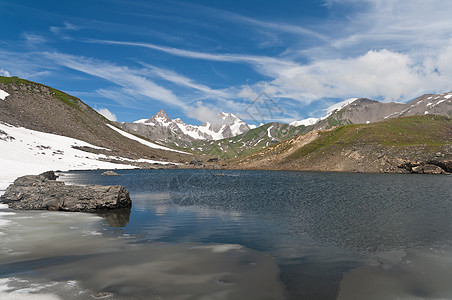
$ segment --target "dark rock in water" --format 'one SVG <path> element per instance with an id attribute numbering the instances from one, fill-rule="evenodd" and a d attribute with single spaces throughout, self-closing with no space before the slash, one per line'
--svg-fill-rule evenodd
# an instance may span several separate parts
<path id="1" fill-rule="evenodd" d="M 452 160 L 430 160 L 428 161 L 422 161 L 420 162 L 406 161 L 402 164 L 398 167 L 408 171 L 412 173 L 421 174 L 450 174 L 452 171 Z"/>
<path id="2" fill-rule="evenodd" d="M 101 174 L 103 176 L 120 176 L 119 174 L 113 171 L 106 171 Z"/>
<path id="3" fill-rule="evenodd" d="M 47 171 L 45 172 L 40 174 L 40 175 L 45 177 L 46 178 L 50 180 L 55 180 L 60 176 L 58 176 L 53 172 L 55 171 Z"/>
<path id="4" fill-rule="evenodd" d="M 426 165 L 422 165 L 411 168 L 413 173 L 426 174 L 443 174 L 444 172 L 442 168 L 438 166 L 434 165 L 430 165 L 428 164 Z"/>
<path id="5" fill-rule="evenodd" d="M 85 212 L 93 212 L 103 210 L 131 207 L 132 203 L 127 189 L 118 185 L 110 186 L 90 185 L 86 186 L 66 185 L 62 182 L 51 180 L 42 175 L 27 175 L 16 179 L 6 190 L 3 196 L 0 197 L 1 202 L 8 204 L 9 208 L 24 210 L 43 210 L 62 211 Z"/>
<path id="6" fill-rule="evenodd" d="M 426 163 L 434 165 L 441 167 L 445 172 L 450 173 L 452 172 L 452 160 L 433 160 Z"/>

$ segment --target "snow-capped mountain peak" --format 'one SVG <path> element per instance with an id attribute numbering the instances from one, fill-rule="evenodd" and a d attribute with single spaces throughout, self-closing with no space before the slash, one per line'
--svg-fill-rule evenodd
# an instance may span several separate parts
<path id="1" fill-rule="evenodd" d="M 335 111 L 340 110 L 348 105 L 349 105 L 358 99 L 359 98 L 350 98 L 338 103 L 336 103 L 330 106 L 326 109 L 325 108 L 326 115 L 322 117 L 316 118 L 309 118 L 297 121 L 294 121 L 290 123 L 290 125 L 295 126 L 302 126 L 300 125 L 308 126 L 313 125 L 320 121 L 325 119 L 331 115 Z"/>
<path id="2" fill-rule="evenodd" d="M 156 128 L 167 128 L 176 134 L 182 133 L 192 138 L 197 139 L 217 140 L 225 138 L 229 138 L 250 130 L 250 126 L 232 113 L 227 113 L 221 112 L 217 114 L 217 119 L 211 122 L 206 122 L 199 126 L 192 125 L 184 123 L 181 119 L 178 118 L 173 120 L 167 115 L 162 108 L 156 115 L 148 119 L 143 119 L 135 121 L 134 123 L 142 124 L 156 127 Z"/>
<path id="3" fill-rule="evenodd" d="M 155 125 L 162 126 L 168 126 L 173 122 L 162 108 L 157 114 L 152 117 L 148 119 L 143 119 L 135 121 L 134 123 L 141 123 L 146 125 L 157 126 Z"/>
<path id="4" fill-rule="evenodd" d="M 203 123 L 199 128 L 203 133 L 211 135 L 211 139 L 216 140 L 232 137 L 240 134 L 250 130 L 250 126 L 242 120 L 233 114 L 221 112 L 217 114 L 218 118 L 214 123 L 208 122 Z"/>

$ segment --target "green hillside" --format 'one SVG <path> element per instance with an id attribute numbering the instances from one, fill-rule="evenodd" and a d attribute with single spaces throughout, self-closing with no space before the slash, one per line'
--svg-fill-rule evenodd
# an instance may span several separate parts
<path id="1" fill-rule="evenodd" d="M 452 160 L 452 119 L 446 116 L 429 115 L 396 118 L 369 124 L 353 124 L 340 126 L 329 130 L 319 131 L 312 131 L 305 135 L 297 136 L 244 157 L 238 158 L 230 162 L 229 168 L 321 171 L 372 172 L 406 172 L 405 166 L 411 166 L 433 164 L 444 166 L 446 161 L 448 166 Z M 446 167 L 448 173 L 450 168 Z"/>
<path id="2" fill-rule="evenodd" d="M 354 124 L 341 126 L 331 131 L 322 132 L 317 139 L 301 148 L 289 156 L 288 160 L 294 159 L 321 151 L 333 152 L 348 146 L 355 146 L 357 147 L 365 145 L 402 147 L 411 146 L 420 146 L 433 148 L 452 143 L 452 119 L 445 116 L 428 115 L 424 116 L 414 116 L 397 118 L 370 124 Z"/>
<path id="3" fill-rule="evenodd" d="M 269 123 L 259 127 L 250 130 L 240 135 L 230 138 L 214 141 L 197 141 L 193 142 L 193 151 L 215 157 L 226 158 L 232 158 L 245 156 L 290 138 L 296 135 L 302 134 L 305 130 L 305 126 L 296 127 L 286 124 L 274 122 L 276 123 Z"/>

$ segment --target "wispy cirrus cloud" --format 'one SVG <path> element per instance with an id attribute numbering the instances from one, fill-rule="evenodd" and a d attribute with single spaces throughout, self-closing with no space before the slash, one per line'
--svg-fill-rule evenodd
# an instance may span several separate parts
<path id="1" fill-rule="evenodd" d="M 372 49 L 361 55 L 349 58 L 325 59 L 314 60 L 307 64 L 301 64 L 290 60 L 270 57 L 233 54 L 223 54 L 199 52 L 144 43 L 109 41 L 96 41 L 108 44 L 144 47 L 174 55 L 194 59 L 243 63 L 248 64 L 264 75 L 274 77 L 269 81 L 261 81 L 238 89 L 234 88 L 236 95 L 243 99 L 247 99 L 258 94 L 264 90 L 271 96 L 290 99 L 306 104 L 325 98 L 369 97 L 393 101 L 408 100 L 422 93 L 447 89 L 452 77 L 448 75 L 447 60 L 449 47 L 445 47 L 435 57 L 421 58 L 405 53 L 384 49 L 376 51 Z M 155 68 L 152 71 L 162 78 L 180 84 L 195 88 L 219 97 L 224 96 L 231 98 L 231 95 L 222 95 L 213 93 L 206 86 L 193 84 L 189 79 Z"/>
<path id="2" fill-rule="evenodd" d="M 138 94 L 159 101 L 182 108 L 187 108 L 186 104 L 182 101 L 171 91 L 157 84 L 148 78 L 138 75 L 136 71 L 124 66 L 119 66 L 112 63 L 90 58 L 54 52 L 53 53 L 47 52 L 43 55 L 59 65 L 107 80 L 121 87 L 122 91 L 126 92 L 126 94 Z"/>
<path id="3" fill-rule="evenodd" d="M 329 42 L 331 38 L 314 30 L 307 28 L 308 27 L 293 24 L 281 23 L 261 20 L 236 13 L 230 11 L 213 8 L 200 5 L 192 4 L 186 4 L 188 5 L 202 11 L 206 16 L 211 16 L 213 15 L 217 18 L 221 18 L 228 21 L 228 22 L 237 24 L 238 23 L 245 26 L 251 26 L 255 29 L 261 30 L 264 29 L 273 31 L 281 33 L 288 33 L 297 36 L 314 38 L 321 41 L 325 42 Z"/>
<path id="4" fill-rule="evenodd" d="M 292 24 L 254 18 L 241 14 L 227 10 L 215 8 L 203 5 L 191 3 L 183 3 L 182 5 L 190 10 L 202 15 L 204 19 L 212 18 L 213 15 L 216 20 L 220 19 L 232 25 L 237 26 L 245 30 L 255 34 L 257 33 L 262 35 L 264 39 L 272 36 L 270 32 L 277 34 L 290 34 L 297 38 L 311 38 L 323 42 L 330 42 L 332 38 L 306 26 L 302 26 L 298 24 Z"/>
<path id="5" fill-rule="evenodd" d="M 52 73 L 55 68 L 53 64 L 49 63 L 49 61 L 41 56 L 40 53 L 34 52 L 21 52 L 12 50 L 8 50 L 0 49 L 0 68 L 7 70 L 11 76 L 18 76 L 31 79 Z"/>
<path id="6" fill-rule="evenodd" d="M 207 121 L 205 112 L 212 112 L 212 104 L 207 104 L 197 101 L 195 106 L 189 103 L 196 99 L 193 95 L 197 91 L 202 92 L 204 98 L 209 98 L 214 103 L 220 104 L 221 101 L 232 102 L 226 99 L 235 95 L 229 91 L 212 89 L 206 85 L 200 84 L 189 78 L 170 70 L 159 68 L 148 64 L 142 63 L 143 68 L 133 69 L 108 62 L 90 58 L 54 52 L 47 52 L 43 54 L 47 59 L 52 60 L 59 65 L 100 78 L 104 79 L 114 84 L 114 86 L 107 88 L 102 88 L 95 90 L 96 94 L 108 99 L 111 99 L 125 107 L 132 107 L 136 101 L 137 96 L 143 96 L 158 101 L 167 105 L 171 105 L 182 109 L 188 116 L 196 118 L 201 121 Z M 171 90 L 155 83 L 152 79 L 161 79 L 189 89 L 189 93 L 182 98 L 179 97 Z"/>
<path id="7" fill-rule="evenodd" d="M 57 35 L 72 31 L 77 31 L 82 29 L 82 27 L 77 25 L 75 25 L 66 21 L 64 21 L 62 26 L 50 26 L 49 29 L 51 32 Z"/>
<path id="8" fill-rule="evenodd" d="M 171 70 L 160 68 L 144 63 L 141 64 L 147 68 L 146 73 L 153 77 L 157 77 L 175 84 L 192 89 L 198 91 L 202 93 L 207 97 L 215 97 L 226 98 L 234 96 L 227 91 L 223 90 L 213 89 L 208 86 L 203 84 L 197 83 L 192 79 L 177 73 Z"/>
<path id="9" fill-rule="evenodd" d="M 341 54 L 345 53 L 349 55 L 358 52 L 372 50 L 386 49 L 393 51 L 406 53 L 430 55 L 437 49 L 445 46 L 452 37 L 452 29 L 450 25 L 450 12 L 452 8 L 452 2 L 448 1 L 434 0 L 429 1 L 415 0 L 329 0 L 325 3 L 332 11 L 338 8 L 345 8 L 351 12 L 347 20 L 333 24 L 329 24 L 323 29 L 331 38 L 331 43 L 335 48 L 336 53 Z M 332 55 L 333 50 L 327 54 Z"/>
<path id="10" fill-rule="evenodd" d="M 33 46 L 45 43 L 47 42 L 47 40 L 44 36 L 34 33 L 28 32 L 24 32 L 22 35 L 22 36 L 26 43 Z"/>
<path id="11" fill-rule="evenodd" d="M 160 51 L 171 55 L 188 58 L 220 62 L 226 62 L 245 63 L 250 65 L 257 69 L 261 72 L 270 75 L 275 75 L 278 70 L 296 66 L 296 64 L 289 60 L 266 56 L 238 54 L 231 54 L 213 53 L 188 50 L 172 47 L 163 46 L 150 43 L 140 42 L 114 41 L 112 40 L 100 40 L 91 39 L 84 42 L 93 43 L 111 45 L 142 47 Z"/>

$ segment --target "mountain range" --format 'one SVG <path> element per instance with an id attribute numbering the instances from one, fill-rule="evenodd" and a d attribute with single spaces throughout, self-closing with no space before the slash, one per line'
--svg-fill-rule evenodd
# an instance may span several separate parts
<path id="1" fill-rule="evenodd" d="M 115 123 L 120 127 L 129 132 L 140 135 L 163 144 L 177 148 L 192 148 L 192 144 L 196 141 L 214 141 L 232 137 L 249 131 L 252 127 L 231 113 L 225 113 L 221 112 L 217 114 L 217 118 L 214 123 L 206 122 L 199 126 L 191 125 L 185 123 L 179 118 L 172 120 L 162 108 L 157 114 L 148 119 L 144 119 L 138 120 L 132 123 L 120 122 Z"/>
<path id="2" fill-rule="evenodd" d="M 209 123 L 205 123 L 200 126 L 186 124 L 179 119 L 171 119 L 162 109 L 152 118 L 139 120 L 133 123 L 116 123 L 120 127 L 129 132 L 141 135 L 173 148 L 180 149 L 203 155 L 218 156 L 224 158 L 230 158 L 243 156 L 298 135 L 305 134 L 313 130 L 325 130 L 336 126 L 350 124 L 368 124 L 398 117 L 431 114 L 452 116 L 452 92 L 440 94 L 429 94 L 421 96 L 407 103 L 382 102 L 365 98 L 352 98 L 333 105 L 327 108 L 323 117 L 300 120 L 287 124 L 276 122 L 265 124 L 258 127 L 248 125 L 233 114 L 219 113 L 216 127 Z"/>
<path id="3" fill-rule="evenodd" d="M 452 92 L 423 95 L 407 103 L 388 103 L 362 98 L 349 99 L 328 108 L 323 117 L 305 119 L 288 124 L 274 122 L 255 127 L 248 124 L 233 114 L 221 112 L 217 116 L 217 120 L 197 126 L 188 124 L 179 119 L 172 119 L 162 110 L 152 117 L 129 123 L 111 122 L 77 98 L 50 87 L 15 77 L 0 77 L 0 162 L 3 168 L 0 174 L 0 181 L 15 172 L 19 174 L 29 170 L 43 171 L 54 168 L 63 169 L 124 168 L 136 167 L 151 168 L 166 165 L 190 167 L 205 165 L 209 167 L 307 170 L 356 171 L 371 172 L 398 171 L 401 165 L 415 167 L 422 163 L 452 159 L 452 123 Z"/>
<path id="4" fill-rule="evenodd" d="M 438 94 L 426 94 L 406 103 L 386 102 L 381 102 L 365 98 L 361 98 L 351 101 L 344 106 L 331 112 L 326 118 L 320 118 L 314 125 L 313 129 L 327 129 L 333 126 L 348 124 L 364 124 L 372 123 L 392 118 L 407 116 L 423 115 L 430 114 L 452 116 L 452 92 Z"/>

